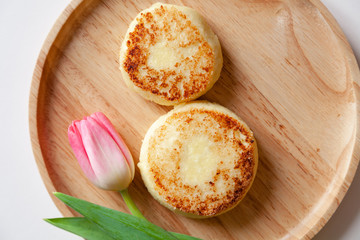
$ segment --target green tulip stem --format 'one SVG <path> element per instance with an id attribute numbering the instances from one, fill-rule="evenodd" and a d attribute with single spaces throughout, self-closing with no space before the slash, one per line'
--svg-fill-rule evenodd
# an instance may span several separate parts
<path id="1" fill-rule="evenodd" d="M 123 190 L 119 191 L 127 206 L 132 214 L 133 215 L 139 218 L 146 219 L 135 204 L 132 199 L 128 192 L 128 189 Z"/>

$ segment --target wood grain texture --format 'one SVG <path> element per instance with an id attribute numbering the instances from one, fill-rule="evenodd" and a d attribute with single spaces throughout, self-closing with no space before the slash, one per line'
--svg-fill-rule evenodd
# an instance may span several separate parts
<path id="1" fill-rule="evenodd" d="M 158 204 L 147 191 L 136 168 L 136 178 L 128 190 L 140 209 L 150 221 L 168 230 L 189 234 L 206 239 L 309 239 L 317 233 L 336 209 L 350 185 L 359 161 L 359 70 L 351 49 L 336 21 L 319 1 L 225 1 L 207 1 L 175 0 L 165 2 L 188 6 L 198 10 L 206 19 L 220 40 L 223 52 L 224 64 L 220 79 L 202 99 L 216 102 L 232 110 L 245 120 L 252 129 L 258 141 L 260 158 L 257 177 L 246 198 L 234 210 L 215 218 L 203 220 L 195 220 L 176 215 Z M 96 111 L 104 111 L 127 143 L 137 163 L 142 140 L 148 128 L 158 117 L 171 109 L 145 100 L 125 86 L 118 68 L 118 54 L 120 45 L 129 24 L 139 11 L 149 6 L 156 1 L 74 0 L 61 15 L 44 43 L 35 68 L 30 95 L 29 116 L 31 138 L 36 161 L 45 184 L 49 192 L 58 191 L 118 210 L 128 212 L 119 194 L 98 189 L 91 185 L 81 171 L 68 143 L 67 128 L 73 119 L 79 119 Z M 57 200 L 52 199 L 65 217 L 77 214 Z"/>

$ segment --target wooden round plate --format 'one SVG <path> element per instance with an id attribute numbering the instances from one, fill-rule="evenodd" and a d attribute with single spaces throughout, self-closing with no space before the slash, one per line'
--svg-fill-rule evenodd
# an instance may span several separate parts
<path id="1" fill-rule="evenodd" d="M 336 209 L 350 185 L 359 161 L 358 99 L 360 74 L 352 51 L 336 21 L 319 1 L 245 1 L 229 0 L 215 1 L 176 0 L 167 2 L 192 7 L 203 15 L 219 38 L 222 45 L 224 64 L 220 79 L 208 93 L 202 98 L 226 106 L 244 119 L 253 130 L 258 141 L 260 158 L 258 173 L 252 188 L 245 199 L 233 210 L 216 218 L 196 220 L 177 215 L 158 204 L 146 190 L 137 168 L 135 179 L 129 190 L 140 209 L 150 221 L 168 230 L 175 231 L 206 239 L 309 239 L 317 233 Z M 137 163 L 142 140 L 148 128 L 158 117 L 171 109 L 145 100 L 125 86 L 118 68 L 118 58 L 119 48 L 129 24 L 139 11 L 150 6 L 154 1 L 109 0 L 105 1 L 74 0 L 61 15 L 46 40 L 39 57 L 33 77 L 30 100 L 30 129 L 34 153 L 42 177 L 49 192 L 58 191 L 118 210 L 128 212 L 126 206 L 118 193 L 105 191 L 95 188 L 82 173 L 68 143 L 67 128 L 72 121 L 97 111 L 105 113 L 128 144 Z M 77 214 L 54 198 L 55 203 L 64 216 L 72 216 Z"/>

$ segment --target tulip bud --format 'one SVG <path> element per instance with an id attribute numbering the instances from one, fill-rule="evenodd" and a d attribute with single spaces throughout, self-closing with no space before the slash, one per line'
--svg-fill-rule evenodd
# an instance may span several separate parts
<path id="1" fill-rule="evenodd" d="M 68 129 L 68 136 L 70 144 L 79 163 L 84 173 L 91 182 L 98 187 L 107 190 L 120 191 L 126 189 L 130 184 L 134 177 L 134 164 L 132 156 L 128 148 L 121 137 L 116 132 L 113 126 L 107 117 L 102 112 L 97 112 L 88 117 L 86 117 L 82 120 L 74 120 Z"/>

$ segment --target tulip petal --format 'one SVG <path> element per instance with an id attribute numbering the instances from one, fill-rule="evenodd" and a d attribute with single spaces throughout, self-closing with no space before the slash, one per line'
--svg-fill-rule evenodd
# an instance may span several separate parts
<path id="1" fill-rule="evenodd" d="M 69 126 L 68 131 L 68 137 L 70 145 L 78 161 L 81 168 L 85 174 L 90 180 L 95 179 L 95 174 L 93 170 L 89 161 L 89 159 L 83 144 L 81 135 L 78 128 L 79 122 L 80 121 L 73 121 L 71 125 Z"/>
<path id="2" fill-rule="evenodd" d="M 101 188 L 109 190 L 121 190 L 127 188 L 132 180 L 132 174 L 126 159 L 118 145 L 108 131 L 102 127 L 99 123 L 92 118 L 88 117 L 80 122 L 81 133 L 84 147 L 87 151 L 88 157 L 93 170 L 96 176 L 96 180 L 94 184 Z"/>
<path id="3" fill-rule="evenodd" d="M 90 116 L 97 121 L 103 128 L 107 129 L 108 133 L 111 135 L 114 140 L 118 145 L 125 157 L 131 170 L 132 178 L 133 179 L 134 178 L 135 170 L 134 162 L 130 151 L 124 141 L 121 137 L 116 131 L 114 127 L 110 121 L 104 114 L 100 112 L 95 113 Z"/>

